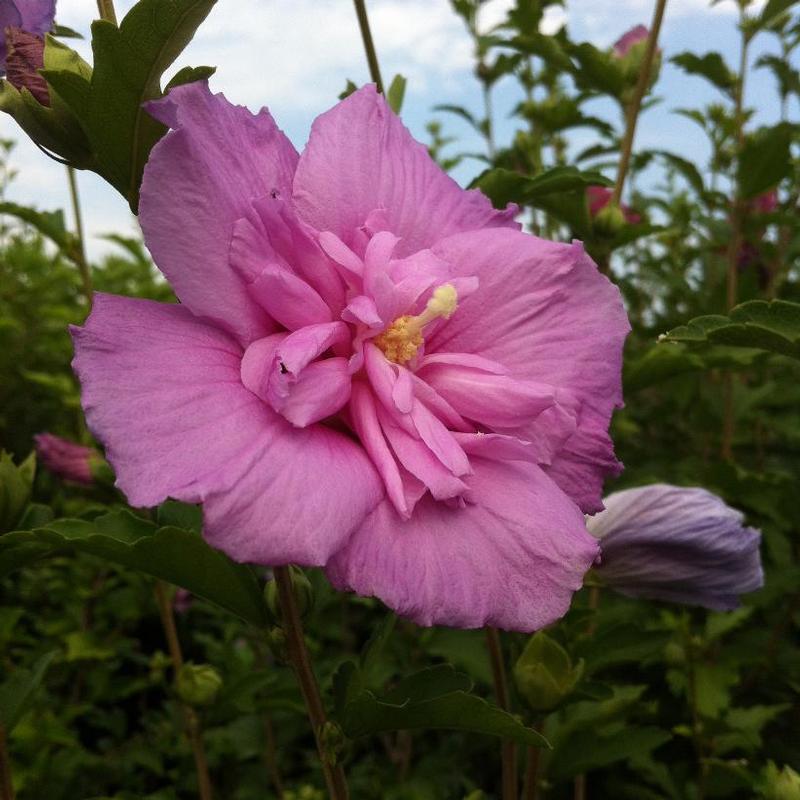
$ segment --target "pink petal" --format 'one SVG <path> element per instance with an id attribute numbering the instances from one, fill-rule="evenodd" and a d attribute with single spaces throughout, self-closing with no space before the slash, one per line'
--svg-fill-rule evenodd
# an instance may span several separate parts
<path id="1" fill-rule="evenodd" d="M 170 496 L 182 501 L 204 503 L 205 538 L 237 560 L 273 564 L 289 562 L 322 565 L 383 496 L 383 488 L 366 454 L 348 437 L 320 425 L 297 430 L 243 386 L 240 378 L 241 346 L 229 335 L 197 319 L 182 306 L 97 294 L 92 313 L 83 328 L 73 328 L 76 355 L 73 364 L 81 380 L 83 404 L 91 430 L 104 445 L 117 474 L 117 484 L 134 506 L 154 506 Z"/>
<path id="2" fill-rule="evenodd" d="M 142 184 L 139 217 L 149 250 L 182 302 L 196 315 L 212 320 L 234 334 L 244 345 L 274 329 L 266 314 L 249 295 L 244 281 L 229 265 L 229 252 L 234 223 L 247 215 L 254 200 L 275 191 L 289 196 L 298 155 L 266 110 L 254 116 L 247 109 L 229 104 L 222 95 L 211 95 L 206 82 L 197 82 L 174 88 L 165 99 L 147 105 L 151 114 L 175 130 L 163 138 L 152 150 Z"/>
<path id="3" fill-rule="evenodd" d="M 532 631 L 552 623 L 568 610 L 572 594 L 581 586 L 583 575 L 597 557 L 597 544 L 588 533 L 578 509 L 536 465 L 519 461 L 493 461 L 473 455 L 475 474 L 467 479 L 474 502 L 457 509 L 426 496 L 418 503 L 410 520 L 401 521 L 389 501 L 379 504 L 345 546 L 330 560 L 326 572 L 336 587 L 378 597 L 391 608 L 421 625 L 445 625 L 470 628 L 492 625 L 511 630 Z"/>
<path id="4" fill-rule="evenodd" d="M 463 190 L 432 161 L 424 145 L 415 141 L 371 84 L 355 92 L 315 121 L 307 147 L 301 157 L 294 183 L 294 201 L 299 214 L 318 231 L 331 231 L 351 247 L 355 247 L 360 229 L 368 220 L 375 221 L 377 209 L 383 211 L 382 225 L 401 238 L 396 252 L 399 257 L 429 247 L 442 237 L 461 231 L 498 226 L 519 227 L 510 219 L 517 209 L 511 206 L 507 212 L 497 212 L 480 192 Z"/>
<path id="5" fill-rule="evenodd" d="M 349 372 L 347 359 L 335 357 L 312 363 L 306 367 L 292 387 L 291 392 L 279 412 L 296 427 L 304 427 L 331 416 L 343 408 L 350 398 L 351 390 L 351 376 Z"/>
<path id="6" fill-rule="evenodd" d="M 622 343 L 630 329 L 619 292 L 596 268 L 579 243 L 568 245 L 549 242 L 516 231 L 489 230 L 457 235 L 432 248 L 436 254 L 452 263 L 459 274 L 478 276 L 479 290 L 460 302 L 456 313 L 426 341 L 426 352 L 471 353 L 501 363 L 513 377 L 551 385 L 573 406 L 558 412 L 549 410 L 517 433 L 522 439 L 564 438 L 566 423 L 576 426 L 546 470 L 587 514 L 600 509 L 603 477 L 620 471 L 607 431 L 613 409 L 622 405 L 621 382 Z M 557 430 L 550 427 L 557 415 L 562 417 Z"/>

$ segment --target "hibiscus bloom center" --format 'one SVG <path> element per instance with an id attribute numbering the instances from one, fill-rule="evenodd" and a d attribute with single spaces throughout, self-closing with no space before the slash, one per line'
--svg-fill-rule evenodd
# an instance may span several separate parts
<path id="1" fill-rule="evenodd" d="M 424 341 L 422 334 L 424 326 L 438 318 L 449 319 L 456 310 L 458 297 L 457 291 L 452 284 L 445 284 L 435 290 L 422 313 L 414 316 L 404 315 L 396 319 L 374 340 L 379 349 L 383 352 L 387 359 L 397 364 L 404 364 L 414 358 Z"/>

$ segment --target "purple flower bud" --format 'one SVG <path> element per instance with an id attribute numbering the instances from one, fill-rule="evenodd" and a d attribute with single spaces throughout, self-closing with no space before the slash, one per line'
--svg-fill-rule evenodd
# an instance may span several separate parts
<path id="1" fill-rule="evenodd" d="M 91 461 L 99 457 L 97 451 L 92 448 L 81 445 L 50 433 L 41 433 L 34 436 L 37 456 L 49 470 L 64 479 L 85 485 L 91 485 L 93 481 L 91 469 Z"/>
<path id="2" fill-rule="evenodd" d="M 742 526 L 743 514 L 725 504 L 719 497 L 703 489 L 655 484 L 614 493 L 604 500 L 606 509 L 587 521 L 588 530 L 601 541 L 601 562 L 597 568 L 598 575 L 612 588 L 626 595 L 702 606 L 716 610 L 729 610 L 738 606 L 740 594 L 753 591 L 764 585 L 759 551 L 760 531 Z"/>
<path id="3" fill-rule="evenodd" d="M 10 27 L 6 29 L 6 36 L 5 40 L 7 49 L 6 64 L 7 80 L 18 90 L 27 89 L 42 106 L 50 106 L 50 101 L 48 85 L 39 72 L 44 66 L 44 40 L 38 36 L 27 32 L 19 28 Z"/>
<path id="4" fill-rule="evenodd" d="M 621 36 L 613 45 L 613 52 L 618 58 L 622 58 L 627 55 L 634 45 L 646 40 L 649 35 L 649 31 L 647 27 L 641 24 L 634 27 Z"/>
<path id="5" fill-rule="evenodd" d="M 173 598 L 173 610 L 178 614 L 184 614 L 188 612 L 194 603 L 194 595 L 189 590 L 182 588 L 177 588 Z"/>
<path id="6" fill-rule="evenodd" d="M 586 190 L 589 206 L 590 217 L 595 218 L 609 204 L 613 195 L 612 191 L 606 187 L 600 186 L 589 186 Z M 620 204 L 620 208 L 623 213 L 626 222 L 630 224 L 636 224 L 641 222 L 641 215 L 634 211 L 625 204 Z"/>
<path id="7" fill-rule="evenodd" d="M 17 28 L 39 37 L 43 37 L 53 26 L 55 14 L 55 0 L 0 0 L 0 54 L 0 75 L 5 74 L 6 66 L 8 28 Z"/>

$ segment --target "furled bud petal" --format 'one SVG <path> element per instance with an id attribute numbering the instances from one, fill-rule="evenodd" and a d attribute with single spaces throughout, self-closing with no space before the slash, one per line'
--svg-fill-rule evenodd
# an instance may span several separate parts
<path id="1" fill-rule="evenodd" d="M 17 90 L 27 89 L 41 105 L 50 107 L 49 89 L 45 80 L 39 72 L 44 66 L 44 39 L 21 29 L 12 27 L 6 30 L 6 38 L 7 54 L 6 63 L 7 79 Z"/>
<path id="2" fill-rule="evenodd" d="M 213 703 L 222 684 L 222 679 L 218 671 L 209 664 L 200 664 L 186 663 L 181 668 L 178 674 L 176 686 L 179 697 L 186 703 L 193 706 L 205 706 Z"/>
<path id="3" fill-rule="evenodd" d="M 626 56 L 634 45 L 646 41 L 649 35 L 649 31 L 646 26 L 639 24 L 626 32 L 613 44 L 613 52 L 617 57 L 622 58 Z"/>
<path id="4" fill-rule="evenodd" d="M 761 214 L 773 213 L 778 207 L 778 195 L 776 189 L 772 189 L 758 195 L 749 201 L 749 206 L 752 211 Z"/>
<path id="5" fill-rule="evenodd" d="M 764 797 L 768 800 L 800 800 L 800 775 L 787 764 L 780 771 L 775 764 L 770 762 L 765 771 Z"/>
<path id="6" fill-rule="evenodd" d="M 701 488 L 686 488 L 663 484 L 654 485 L 617 492 L 605 499 L 605 510 L 587 520 L 588 530 L 601 541 L 601 560 L 596 572 L 609 586 L 626 595 L 698 605 L 717 610 L 729 610 L 739 605 L 739 595 L 756 590 L 764 584 L 759 551 L 760 531 L 742 525 L 743 515 L 725 504 L 719 497 Z"/>
<path id="7" fill-rule="evenodd" d="M 533 711 L 544 713 L 553 710 L 570 694 L 581 677 L 583 670 L 583 661 L 573 666 L 570 656 L 557 642 L 543 632 L 538 632 L 530 638 L 526 647 L 514 667 L 514 677 L 518 690 Z"/>
<path id="8" fill-rule="evenodd" d="M 64 479 L 85 485 L 93 484 L 92 467 L 92 460 L 102 460 L 98 452 L 92 448 L 79 444 L 49 433 L 41 433 L 34 436 L 37 455 L 47 469 Z"/>
<path id="9" fill-rule="evenodd" d="M 55 11 L 55 0 L 0 0 L 0 75 L 4 74 L 5 70 L 7 50 L 7 28 L 17 28 L 39 37 L 50 31 L 54 23 Z"/>
<path id="10" fill-rule="evenodd" d="M 0 451 L 0 533 L 11 530 L 21 517 L 30 497 L 35 470 L 35 460 L 32 454 L 19 465 L 15 464 L 10 454 Z"/>

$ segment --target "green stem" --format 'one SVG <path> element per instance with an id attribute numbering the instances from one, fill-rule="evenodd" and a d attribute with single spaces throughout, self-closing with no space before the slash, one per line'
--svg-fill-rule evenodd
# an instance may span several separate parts
<path id="1" fill-rule="evenodd" d="M 510 711 L 510 698 L 499 631 L 492 627 L 486 627 L 485 630 L 492 671 L 496 700 L 499 707 L 506 711 Z M 515 743 L 510 740 L 503 740 L 501 753 L 502 761 L 502 794 L 503 800 L 517 800 L 518 795 L 516 758 L 517 752 Z"/>
<path id="2" fill-rule="evenodd" d="M 13 785 L 10 760 L 7 747 L 7 734 L 4 726 L 0 722 L 0 800 L 15 800 L 15 795 Z"/>
<path id="3" fill-rule="evenodd" d="M 726 303 L 728 311 L 736 305 L 738 292 L 738 261 L 743 242 L 742 226 L 746 209 L 737 186 L 736 193 L 731 214 L 731 234 L 729 240 L 726 285 Z M 745 12 L 740 6 L 740 25 L 742 32 L 739 72 L 735 90 L 734 103 L 734 116 L 736 147 L 736 163 L 738 163 L 744 143 L 744 93 L 748 56 L 749 37 L 745 30 Z M 726 460 L 733 460 L 733 442 L 735 430 L 734 387 L 732 374 L 727 372 L 723 379 L 723 422 L 721 446 L 721 457 Z"/>
<path id="4" fill-rule="evenodd" d="M 118 25 L 113 0 L 97 0 L 97 5 L 100 18 L 113 23 L 114 25 Z"/>
<path id="5" fill-rule="evenodd" d="M 82 280 L 83 292 L 91 309 L 93 297 L 91 270 L 86 255 L 84 230 L 75 171 L 71 166 L 67 166 L 68 183 L 75 222 L 75 234 L 77 245 L 72 259 L 78 267 Z"/>
<path id="6" fill-rule="evenodd" d="M 196 767 L 200 800 L 213 800 L 213 791 L 203 739 L 200 721 L 195 711 L 187 704 L 181 703 L 187 733 L 194 757 Z M 162 624 L 167 642 L 173 669 L 173 674 L 176 681 L 184 662 L 175 624 L 173 609 L 165 584 L 157 579 L 154 589 Z"/>
<path id="7" fill-rule="evenodd" d="M 540 795 L 539 790 L 539 775 L 541 756 L 541 748 L 538 747 L 528 746 L 526 756 L 527 762 L 522 794 L 523 800 L 538 800 Z M 540 734 L 544 734 L 544 720 L 540 720 L 534 727 Z"/>
<path id="8" fill-rule="evenodd" d="M 623 141 L 620 161 L 611 203 L 618 206 L 622 196 L 625 181 L 630 165 L 634 135 L 642 101 L 650 83 L 652 67 L 657 49 L 657 43 L 666 5 L 667 0 L 657 0 L 646 48 L 633 97 L 627 109 L 625 137 Z"/>
<path id="9" fill-rule="evenodd" d="M 367 12 L 364 0 L 354 0 L 357 17 L 372 81 L 374 82 L 379 93 L 384 94 L 384 89 L 380 69 L 374 44 L 372 37 Z"/>
<path id="10" fill-rule="evenodd" d="M 327 718 L 305 641 L 300 614 L 295 600 L 290 571 L 288 566 L 273 567 L 274 576 L 277 585 L 282 619 L 282 627 L 286 637 L 286 649 L 289 660 L 295 672 L 305 703 L 317 746 L 328 791 L 331 800 L 348 800 L 349 794 L 344 772 L 340 764 L 332 763 L 322 740 L 322 735 L 327 722 Z"/>

